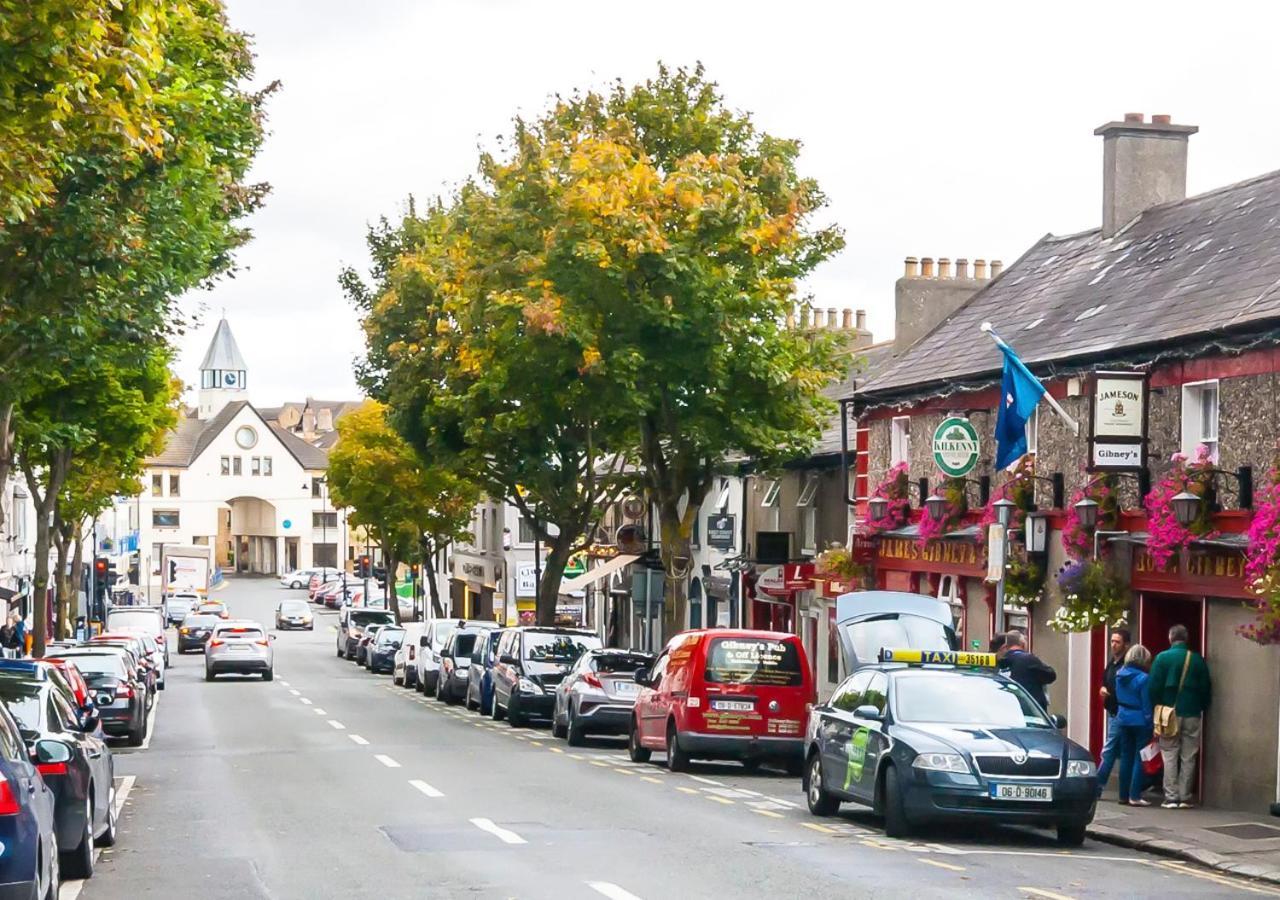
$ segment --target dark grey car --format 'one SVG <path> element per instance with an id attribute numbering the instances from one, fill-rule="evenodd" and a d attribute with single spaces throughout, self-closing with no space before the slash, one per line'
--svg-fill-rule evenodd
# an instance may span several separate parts
<path id="1" fill-rule="evenodd" d="M 635 682 L 634 674 L 637 670 L 651 666 L 654 658 L 653 654 L 614 649 L 604 649 L 585 652 L 572 667 L 555 690 L 555 703 L 552 720 L 552 728 L 554 736 L 566 738 L 571 746 L 580 746 L 588 733 L 621 735 L 626 734 L 640 686 Z"/>

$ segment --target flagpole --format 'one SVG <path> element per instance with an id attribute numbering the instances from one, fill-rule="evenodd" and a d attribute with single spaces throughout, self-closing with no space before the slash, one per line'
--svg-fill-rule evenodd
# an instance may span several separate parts
<path id="1" fill-rule="evenodd" d="M 1074 435 L 1079 436 L 1079 425 L 1062 407 L 1046 388 L 1042 397 L 1072 431 Z M 997 345 L 1012 349 L 1011 345 L 1007 344 L 995 331 L 990 322 L 982 322 L 980 330 L 990 335 Z"/>

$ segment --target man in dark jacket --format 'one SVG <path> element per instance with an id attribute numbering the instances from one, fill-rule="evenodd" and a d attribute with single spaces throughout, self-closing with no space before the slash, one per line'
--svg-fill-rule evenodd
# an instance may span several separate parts
<path id="1" fill-rule="evenodd" d="M 1116 673 L 1124 664 L 1124 659 L 1131 642 L 1131 635 L 1128 629 L 1113 629 L 1109 639 L 1109 653 L 1103 676 L 1103 684 L 1099 691 L 1106 715 L 1106 728 L 1104 744 L 1102 748 L 1098 773 L 1098 792 L 1100 796 L 1107 783 L 1111 771 L 1115 764 L 1118 751 L 1118 737 L 1119 731 L 1115 719 L 1118 709 L 1116 690 Z"/>
<path id="2" fill-rule="evenodd" d="M 1005 642 L 1000 654 L 1002 668 L 1007 670 L 1009 677 L 1021 686 L 1047 711 L 1048 701 L 1044 688 L 1056 680 L 1056 671 L 1026 649 L 1026 638 L 1020 631 L 1012 630 L 1005 635 Z"/>
<path id="3" fill-rule="evenodd" d="M 1171 706 L 1175 708 L 1177 734 L 1169 737 L 1160 736 L 1159 742 L 1164 768 L 1164 808 L 1188 808 L 1192 806 L 1192 783 L 1196 774 L 1203 714 L 1210 707 L 1211 685 L 1209 669 L 1203 657 L 1188 646 L 1188 629 L 1183 625 L 1174 625 L 1169 632 L 1170 648 L 1158 654 L 1152 664 L 1148 686 L 1153 706 Z"/>

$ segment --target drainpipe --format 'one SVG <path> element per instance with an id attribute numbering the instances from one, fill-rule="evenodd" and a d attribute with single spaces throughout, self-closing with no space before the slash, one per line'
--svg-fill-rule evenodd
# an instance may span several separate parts
<path id="1" fill-rule="evenodd" d="M 735 628 L 745 627 L 745 592 L 743 575 L 745 568 L 735 571 L 734 576 L 737 581 L 737 601 L 730 606 L 731 618 L 730 627 Z M 746 559 L 750 550 L 747 539 L 748 493 L 746 489 L 746 478 L 744 474 L 740 479 L 741 490 L 740 535 L 741 558 Z"/>

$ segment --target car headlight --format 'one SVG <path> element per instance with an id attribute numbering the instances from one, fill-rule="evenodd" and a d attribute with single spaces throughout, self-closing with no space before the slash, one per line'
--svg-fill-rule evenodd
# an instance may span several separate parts
<path id="1" fill-rule="evenodd" d="M 520 678 L 518 684 L 518 688 L 521 692 L 528 693 L 541 694 L 542 692 L 541 688 L 533 682 L 524 678 Z"/>
<path id="2" fill-rule="evenodd" d="M 913 768 L 924 770 L 943 771 L 964 774 L 970 774 L 970 769 L 967 763 L 961 755 L 952 753 L 922 753 L 917 756 L 913 763 Z"/>
<path id="3" fill-rule="evenodd" d="M 1096 775 L 1096 764 L 1091 760 L 1072 759 L 1067 762 L 1066 777 L 1091 777 Z"/>

